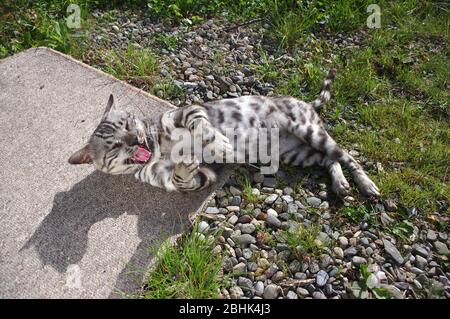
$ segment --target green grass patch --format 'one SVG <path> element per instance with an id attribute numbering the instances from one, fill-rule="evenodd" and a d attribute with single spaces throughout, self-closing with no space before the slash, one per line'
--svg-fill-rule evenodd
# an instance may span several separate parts
<path id="1" fill-rule="evenodd" d="M 321 254 L 323 247 L 327 247 L 331 243 L 321 243 L 316 239 L 320 231 L 320 227 L 316 225 L 306 226 L 300 223 L 297 228 L 284 231 L 277 235 L 277 239 L 281 242 L 287 244 L 294 256 L 298 259 L 303 259 L 310 256 L 318 256 Z"/>
<path id="2" fill-rule="evenodd" d="M 212 253 L 215 243 L 215 238 L 209 237 L 205 237 L 194 231 L 189 234 L 182 237 L 176 246 L 171 246 L 167 244 L 163 245 L 156 254 L 157 259 L 155 268 L 150 270 L 145 287 L 144 298 L 150 299 L 184 298 L 194 299 L 217 298 L 222 284 L 218 275 L 221 269 L 223 258 Z"/>
<path id="3" fill-rule="evenodd" d="M 257 195 L 253 194 L 253 189 L 252 185 L 250 181 L 247 177 L 243 177 L 241 178 L 242 194 L 244 199 L 249 203 L 254 203 L 258 202 L 258 198 L 259 199 Z"/>
<path id="4" fill-rule="evenodd" d="M 158 63 L 157 56 L 149 49 L 136 48 L 130 44 L 127 49 L 117 50 L 105 50 L 97 54 L 98 58 L 97 63 L 103 66 L 103 70 L 119 79 L 124 80 L 144 90 L 150 90 L 153 86 L 157 77 Z M 170 88 L 164 87 L 167 91 Z"/>

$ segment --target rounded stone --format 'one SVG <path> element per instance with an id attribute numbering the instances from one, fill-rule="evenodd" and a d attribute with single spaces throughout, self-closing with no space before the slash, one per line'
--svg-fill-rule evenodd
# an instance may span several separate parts
<path id="1" fill-rule="evenodd" d="M 263 297 L 265 299 L 276 299 L 279 295 L 281 290 L 279 286 L 273 284 L 269 284 L 264 290 Z"/>

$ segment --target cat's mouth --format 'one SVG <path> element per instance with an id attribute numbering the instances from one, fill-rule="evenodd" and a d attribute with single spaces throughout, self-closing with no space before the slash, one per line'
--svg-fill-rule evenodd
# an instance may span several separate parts
<path id="1" fill-rule="evenodd" d="M 147 163 L 150 159 L 152 155 L 151 151 L 147 149 L 146 145 L 139 145 L 138 149 L 133 154 L 131 157 L 127 159 L 127 164 L 143 164 Z"/>

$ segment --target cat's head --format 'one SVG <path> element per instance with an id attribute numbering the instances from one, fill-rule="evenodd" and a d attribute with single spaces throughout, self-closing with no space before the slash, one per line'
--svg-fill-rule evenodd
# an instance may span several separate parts
<path id="1" fill-rule="evenodd" d="M 114 110 L 114 96 L 111 94 L 108 101 L 101 121 L 90 138 L 86 146 L 74 153 L 68 160 L 70 164 L 93 164 L 97 169 L 110 174 L 122 174 L 133 173 L 139 170 L 145 163 L 149 161 L 152 155 L 147 144 L 145 128 L 143 122 L 136 118 L 131 114 L 124 111 Z"/>

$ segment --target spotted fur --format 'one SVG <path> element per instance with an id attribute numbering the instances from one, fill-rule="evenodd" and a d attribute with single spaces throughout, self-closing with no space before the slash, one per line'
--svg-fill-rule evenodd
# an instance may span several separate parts
<path id="1" fill-rule="evenodd" d="M 330 85 L 336 74 L 336 70 L 332 69 L 324 81 L 323 89 L 318 97 L 309 103 L 290 97 L 276 97 L 246 96 L 209 102 L 201 105 L 193 105 L 168 111 L 156 119 L 147 119 L 139 120 L 123 112 L 107 109 L 102 121 L 94 133 L 86 147 L 73 155 L 69 161 L 74 164 L 82 162 L 93 162 L 99 170 L 114 174 L 127 173 L 134 173 L 139 180 L 172 191 L 192 191 L 201 189 L 211 184 L 216 178 L 213 171 L 201 165 L 195 155 L 185 156 L 176 164 L 167 157 L 174 144 L 172 133 L 176 129 L 183 129 L 193 136 L 203 135 L 203 146 L 213 143 L 222 150 L 217 155 L 219 159 L 229 152 L 234 152 L 236 156 L 247 158 L 249 154 L 239 154 L 238 142 L 230 141 L 225 137 L 227 129 L 232 129 L 248 143 L 251 139 L 248 129 L 271 128 L 278 128 L 280 133 L 279 153 L 281 161 L 290 165 L 306 167 L 316 165 L 326 168 L 331 177 L 333 191 L 342 195 L 348 194 L 349 184 L 343 173 L 341 165 L 349 169 L 358 187 L 364 194 L 378 196 L 378 189 L 354 158 L 341 148 L 330 136 L 325 129 L 317 110 L 330 99 Z M 128 164 L 123 152 L 133 152 L 134 143 L 143 144 L 143 138 L 153 154 L 152 160 L 144 165 Z M 123 123 L 129 123 L 128 130 L 124 130 Z M 114 145 L 120 145 L 119 150 L 114 150 Z"/>

